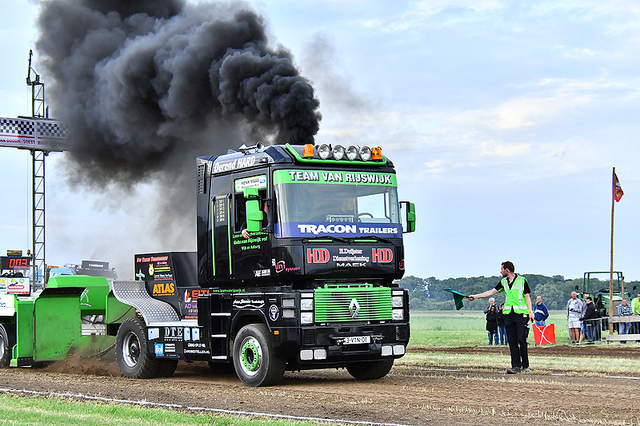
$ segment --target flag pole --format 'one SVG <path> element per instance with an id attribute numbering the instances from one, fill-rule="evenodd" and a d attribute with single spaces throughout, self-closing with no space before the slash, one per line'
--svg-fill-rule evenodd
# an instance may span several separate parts
<path id="1" fill-rule="evenodd" d="M 611 199 L 612 203 L 611 216 L 611 230 L 610 253 L 610 282 L 609 315 L 609 335 L 613 334 L 613 325 L 612 321 L 613 315 L 613 256 L 614 230 L 614 224 L 615 202 L 616 179 L 615 168 L 613 166 L 612 179 L 612 194 Z"/>

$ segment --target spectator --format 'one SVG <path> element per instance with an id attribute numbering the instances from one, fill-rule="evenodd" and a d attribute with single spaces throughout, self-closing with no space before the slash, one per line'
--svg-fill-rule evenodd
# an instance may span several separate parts
<path id="1" fill-rule="evenodd" d="M 638 293 L 636 298 L 633 299 L 631 303 L 632 311 L 633 315 L 640 315 L 640 293 Z M 638 334 L 640 330 L 639 329 L 640 323 L 634 321 L 633 326 L 634 334 Z"/>
<path id="2" fill-rule="evenodd" d="M 496 346 L 498 343 L 498 312 L 494 303 L 486 314 L 486 329 L 488 333 L 489 345 L 495 344 Z"/>
<path id="3" fill-rule="evenodd" d="M 580 318 L 582 311 L 582 302 L 577 298 L 577 294 L 574 290 L 571 294 L 571 297 L 567 303 L 566 310 L 571 342 L 572 344 L 576 344 L 579 342 L 581 325 Z"/>
<path id="4" fill-rule="evenodd" d="M 489 305 L 484 309 L 484 313 L 485 315 L 489 312 L 491 307 L 494 306 L 495 306 L 495 300 L 494 298 L 490 298 L 489 301 Z"/>
<path id="5" fill-rule="evenodd" d="M 534 321 L 537 326 L 545 326 L 547 322 L 545 322 L 549 315 L 548 310 L 546 306 L 542 301 L 541 296 L 537 296 L 537 300 L 536 304 L 534 308 Z"/>
<path id="6" fill-rule="evenodd" d="M 590 295 L 589 293 L 583 293 L 582 302 L 582 307 L 580 317 L 581 318 L 585 316 L 587 308 L 586 298 L 591 296 Z M 581 342 L 584 340 L 585 334 L 585 324 L 582 320 L 581 322 L 581 326 L 580 337 L 579 341 Z"/>
<path id="7" fill-rule="evenodd" d="M 594 322 L 593 320 L 597 318 L 595 306 L 590 295 L 585 296 L 585 301 L 586 307 L 585 312 L 581 318 L 583 326 L 583 332 L 580 337 L 579 344 L 581 344 L 586 334 L 587 339 L 589 343 L 593 342 L 594 338 L 593 333 Z"/>
<path id="8" fill-rule="evenodd" d="M 622 303 L 618 307 L 618 317 L 630 316 L 634 313 L 626 298 L 622 298 Z M 631 323 L 627 322 L 619 322 L 619 335 L 625 334 L 629 334 L 631 326 Z M 621 341 L 622 344 L 626 344 L 626 341 Z"/>
<path id="9" fill-rule="evenodd" d="M 508 342 L 505 324 L 504 303 L 502 303 L 498 312 L 498 328 L 500 340 L 500 344 L 505 346 Z"/>

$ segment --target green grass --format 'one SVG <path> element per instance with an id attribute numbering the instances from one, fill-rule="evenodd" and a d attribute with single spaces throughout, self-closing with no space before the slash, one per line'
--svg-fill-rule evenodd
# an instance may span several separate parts
<path id="1" fill-rule="evenodd" d="M 110 425 L 139 426 L 163 424 L 163 426 L 180 425 L 246 426 L 251 425 L 283 426 L 323 425 L 328 423 L 322 422 L 308 422 L 288 420 L 275 420 L 258 417 L 222 415 L 211 413 L 187 413 L 165 409 L 143 407 L 111 403 L 95 402 L 81 402 L 55 397 L 27 397 L 8 394 L 0 394 L 0 425 L 48 425 L 57 424 L 87 426 Z"/>
<path id="2" fill-rule="evenodd" d="M 410 319 L 411 329 L 410 346 L 419 347 L 444 347 L 488 345 L 488 337 L 485 328 L 485 316 L 482 311 L 463 310 L 457 311 L 412 311 Z M 564 311 L 551 311 L 547 324 L 555 324 L 556 342 L 559 345 L 570 343 L 566 318 Z"/>

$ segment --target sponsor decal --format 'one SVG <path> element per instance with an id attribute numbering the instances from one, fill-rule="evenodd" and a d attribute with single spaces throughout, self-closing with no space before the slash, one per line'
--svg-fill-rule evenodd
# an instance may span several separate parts
<path id="1" fill-rule="evenodd" d="M 168 261 L 168 256 L 151 256 L 149 257 L 137 257 L 136 259 L 136 263 L 140 263 L 159 262 L 164 262 Z"/>
<path id="2" fill-rule="evenodd" d="M 166 343 L 165 346 L 164 351 L 165 349 L 165 353 L 175 353 L 175 344 L 173 343 Z"/>
<path id="3" fill-rule="evenodd" d="M 211 353 L 208 350 L 204 349 L 185 349 L 184 348 L 183 353 L 188 354 L 192 354 L 207 355 Z"/>
<path id="4" fill-rule="evenodd" d="M 279 274 L 285 272 L 297 272 L 301 271 L 301 267 L 287 267 L 285 261 L 278 261 L 274 266 L 274 267 L 276 274 Z"/>
<path id="5" fill-rule="evenodd" d="M 155 345 L 154 343 L 155 353 L 158 356 L 164 355 L 164 345 L 161 343 L 156 343 Z"/>
<path id="6" fill-rule="evenodd" d="M 148 331 L 148 339 L 151 340 L 155 340 L 159 338 L 160 337 L 159 332 L 159 328 L 149 328 Z"/>
<path id="7" fill-rule="evenodd" d="M 215 162 L 213 172 L 217 173 L 236 170 L 253 166 L 256 162 L 256 156 L 247 156 L 227 161 Z"/>
<path id="8" fill-rule="evenodd" d="M 153 289 L 152 294 L 153 296 L 157 296 L 174 295 L 175 293 L 175 287 L 174 283 L 157 283 L 153 285 Z"/>
<path id="9" fill-rule="evenodd" d="M 335 184 L 365 184 L 391 186 L 397 186 L 396 175 L 385 173 L 361 172 L 327 171 L 299 170 L 276 171 L 274 175 L 277 184 L 284 183 L 320 183 L 324 184 L 328 183 Z"/>
<path id="10" fill-rule="evenodd" d="M 380 223 L 338 223 L 316 222 L 284 222 L 274 224 L 274 230 L 276 238 L 291 237 L 308 237 L 333 236 L 347 238 L 359 238 L 373 235 L 388 238 L 398 238 L 402 237 L 402 230 L 400 224 Z"/>
<path id="11" fill-rule="evenodd" d="M 191 333 L 190 328 L 185 328 L 183 334 L 185 342 L 191 339 Z"/>
<path id="12" fill-rule="evenodd" d="M 187 348 L 206 348 L 206 347 L 205 343 L 193 343 L 189 342 L 191 343 L 187 343 Z"/>
<path id="13" fill-rule="evenodd" d="M 196 328 L 193 328 L 191 334 L 193 342 L 194 341 L 196 341 L 200 340 L 200 329 Z"/>
<path id="14" fill-rule="evenodd" d="M 393 251 L 389 248 L 372 248 L 372 263 L 391 263 L 393 260 Z"/>
<path id="15" fill-rule="evenodd" d="M 259 277 L 266 277 L 271 275 L 271 273 L 270 269 L 262 269 L 260 270 L 254 270 L 254 277 L 258 278 Z"/>
<path id="16" fill-rule="evenodd" d="M 194 290 L 189 290 L 185 291 L 184 298 L 184 302 L 187 303 L 196 302 L 199 297 L 208 296 L 210 292 L 209 289 L 192 289 Z"/>
<path id="17" fill-rule="evenodd" d="M 324 248 L 306 248 L 306 258 L 307 263 L 319 263 L 323 264 L 328 262 L 330 258 L 330 254 L 328 249 Z"/>
<path id="18" fill-rule="evenodd" d="M 183 340 L 183 335 L 184 327 L 171 326 L 169 327 L 164 327 L 164 339 L 167 340 Z"/>
<path id="19" fill-rule="evenodd" d="M 244 309 L 248 308 L 261 309 L 265 306 L 264 300 L 258 299 L 252 299 L 245 298 L 241 299 L 233 300 L 233 307 L 236 309 Z"/>
<path id="20" fill-rule="evenodd" d="M 267 180 L 266 175 L 262 175 L 258 176 L 235 180 L 235 188 L 236 192 L 242 192 L 246 188 L 255 188 L 262 189 L 267 187 Z"/>
<path id="21" fill-rule="evenodd" d="M 270 320 L 274 322 L 278 319 L 279 315 L 279 308 L 275 305 L 272 304 L 269 308 L 269 316 Z"/>

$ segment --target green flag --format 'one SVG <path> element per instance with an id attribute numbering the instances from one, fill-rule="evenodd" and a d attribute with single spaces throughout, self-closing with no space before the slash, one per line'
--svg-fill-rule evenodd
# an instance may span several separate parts
<path id="1" fill-rule="evenodd" d="M 463 299 L 467 297 L 463 294 L 450 288 L 447 288 L 443 290 L 453 294 L 456 310 L 460 310 L 464 306 L 463 303 Z"/>

